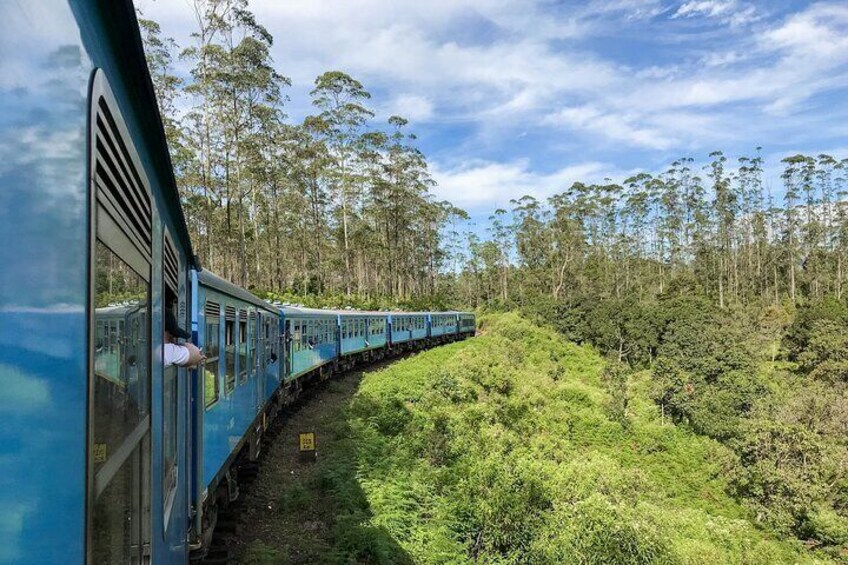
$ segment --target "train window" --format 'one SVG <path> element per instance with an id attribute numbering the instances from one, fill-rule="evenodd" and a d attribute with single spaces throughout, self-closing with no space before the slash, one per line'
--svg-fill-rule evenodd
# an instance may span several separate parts
<path id="1" fill-rule="evenodd" d="M 263 367 L 271 362 L 270 358 L 272 353 L 271 348 L 271 332 L 270 319 L 263 317 L 261 322 L 261 328 L 262 336 L 261 340 L 263 360 L 262 364 Z"/>
<path id="2" fill-rule="evenodd" d="M 149 369 L 150 349 L 148 312 L 150 292 L 149 282 L 98 239 L 95 250 L 95 327 L 100 323 L 104 333 L 101 348 L 95 342 L 92 426 L 92 458 L 94 479 L 93 538 L 93 553 L 97 561 L 125 561 L 141 534 L 138 523 L 128 523 L 127 516 L 135 516 L 137 521 L 141 515 L 139 485 L 143 478 L 145 447 L 144 439 L 149 436 Z"/>
<path id="3" fill-rule="evenodd" d="M 235 311 L 233 307 L 228 306 L 225 312 L 224 343 L 225 372 L 224 389 L 225 394 L 229 394 L 234 390 L 236 381 L 236 367 L 235 363 L 236 351 L 235 342 L 236 344 Z"/>
<path id="4" fill-rule="evenodd" d="M 238 326 L 237 343 L 239 384 L 245 382 L 248 372 L 248 334 L 248 327 L 247 312 L 240 309 L 238 317 Z"/>
<path id="5" fill-rule="evenodd" d="M 204 376 L 204 394 L 205 406 L 208 408 L 218 401 L 220 394 L 219 374 L 220 322 L 220 312 L 218 303 L 207 301 L 205 308 L 205 331 L 203 343 L 206 359 L 203 365 L 202 372 Z"/>
<path id="6" fill-rule="evenodd" d="M 255 375 L 254 367 L 256 363 L 256 356 L 257 342 L 260 338 L 261 334 L 257 334 L 256 316 L 255 312 L 251 311 L 248 316 L 248 350 L 246 367 L 248 372 L 248 376 L 251 377 Z"/>
<path id="7" fill-rule="evenodd" d="M 293 348 L 295 352 L 300 351 L 301 347 L 301 328 L 300 321 L 294 321 L 293 340 Z"/>

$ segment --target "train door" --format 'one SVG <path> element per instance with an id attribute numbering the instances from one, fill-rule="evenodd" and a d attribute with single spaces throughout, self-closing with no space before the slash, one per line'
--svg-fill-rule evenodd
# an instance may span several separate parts
<path id="1" fill-rule="evenodd" d="M 160 536 L 163 541 L 162 550 L 171 558 L 177 558 L 185 552 L 185 533 L 190 520 L 188 489 L 188 462 L 191 457 L 191 428 L 188 416 L 191 412 L 191 397 L 190 390 L 195 371 L 173 365 L 164 367 L 164 356 L 159 361 L 162 365 L 161 393 L 154 387 L 154 399 L 161 399 L 161 442 L 154 441 L 158 451 L 153 457 L 154 469 L 160 475 L 154 479 L 154 487 L 160 484 L 153 492 L 162 493 L 154 503 L 162 509 L 153 511 L 162 516 Z M 162 302 L 166 315 L 173 315 L 181 329 L 185 330 L 191 327 L 188 310 L 187 269 L 166 228 L 163 233 L 162 244 Z M 158 519 L 153 523 L 158 526 Z"/>
<path id="2" fill-rule="evenodd" d="M 89 341 L 88 469 L 87 556 L 88 563 L 148 563 L 151 556 L 151 335 L 151 302 L 153 213 L 150 186 L 102 71 L 97 71 L 92 82 L 89 138 L 90 142 L 90 266 L 89 331 L 92 335 L 102 319 L 119 311 L 123 323 L 109 327 L 116 335 L 111 359 L 103 357 L 107 352 L 97 347 L 91 335 Z"/>
<path id="3" fill-rule="evenodd" d="M 284 329 L 283 343 L 284 347 L 283 356 L 285 360 L 284 369 L 284 379 L 292 374 L 293 360 L 292 356 L 293 354 L 293 348 L 292 327 L 291 320 L 287 318 L 284 325 L 285 331 Z"/>
<path id="4" fill-rule="evenodd" d="M 266 373 L 266 368 L 268 363 L 267 340 L 268 342 L 267 319 L 267 314 L 260 310 L 257 310 L 256 319 L 256 325 L 254 332 L 256 347 L 256 400 L 257 410 L 260 410 L 264 403 L 265 395 Z"/>

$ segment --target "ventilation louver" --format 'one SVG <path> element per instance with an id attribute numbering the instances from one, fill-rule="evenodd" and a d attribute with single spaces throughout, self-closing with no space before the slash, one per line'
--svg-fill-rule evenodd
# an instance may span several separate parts
<path id="1" fill-rule="evenodd" d="M 124 139 L 123 128 L 119 126 L 105 96 L 100 94 L 95 103 L 94 136 L 95 155 L 93 175 L 97 191 L 97 201 L 122 230 L 146 260 L 152 263 L 151 254 L 152 212 L 149 192 L 140 175 L 134 159 Z"/>
<path id="2" fill-rule="evenodd" d="M 205 314 L 207 318 L 218 318 L 220 315 L 220 308 L 219 304 L 212 302 L 207 301 L 205 307 Z"/>
<path id="3" fill-rule="evenodd" d="M 175 248 L 169 237 L 166 235 L 164 242 L 163 265 L 165 281 L 166 285 L 170 286 L 175 292 L 179 289 L 178 281 L 179 265 L 178 256 Z"/>

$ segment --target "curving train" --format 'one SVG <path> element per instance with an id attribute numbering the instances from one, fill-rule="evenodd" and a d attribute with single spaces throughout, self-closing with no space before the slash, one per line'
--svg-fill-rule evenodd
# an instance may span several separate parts
<path id="1" fill-rule="evenodd" d="M 461 312 L 374 312 L 318 310 L 270 304 L 201 268 L 193 253 L 132 4 L 129 0 L 42 0 L 6 3 L 0 12 L 0 55 L 4 62 L 0 79 L 0 309 L 0 483 L 0 563 L 185 563 L 208 548 L 219 507 L 237 497 L 239 466 L 256 459 L 269 424 L 310 380 L 320 380 L 357 363 L 474 335 L 475 315 Z M 208 357 L 196 371 L 164 366 L 162 354 L 165 315 L 170 309 Z"/>

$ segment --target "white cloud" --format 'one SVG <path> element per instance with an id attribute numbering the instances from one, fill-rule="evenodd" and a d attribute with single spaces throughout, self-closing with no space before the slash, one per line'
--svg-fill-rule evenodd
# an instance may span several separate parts
<path id="1" fill-rule="evenodd" d="M 606 113 L 591 105 L 568 107 L 547 116 L 545 122 L 552 125 L 566 125 L 576 129 L 584 130 L 590 133 L 597 132 L 610 139 L 622 141 L 635 146 L 641 146 L 656 149 L 668 149 L 678 142 L 674 139 L 666 136 L 659 129 L 640 126 L 632 124 L 640 121 L 638 116 L 629 116 L 625 113 Z"/>
<path id="2" fill-rule="evenodd" d="M 404 93 L 399 95 L 392 100 L 384 113 L 387 116 L 397 115 L 413 122 L 422 122 L 429 121 L 433 116 L 434 112 L 433 104 L 425 97 L 408 93 Z"/>
<path id="3" fill-rule="evenodd" d="M 701 17 L 714 18 L 726 23 L 736 26 L 750 23 L 760 19 L 757 10 L 751 5 L 740 5 L 737 0 L 691 0 L 683 3 L 671 17 L 671 19 Z"/>
<path id="4" fill-rule="evenodd" d="M 433 0 L 429 2 L 394 2 L 387 0 L 252 0 L 250 8 L 275 37 L 273 55 L 280 70 L 295 81 L 289 113 L 296 119 L 309 110 L 307 93 L 316 74 L 333 68 L 348 72 L 377 94 L 372 102 L 381 115 L 398 114 L 410 119 L 412 130 L 426 135 L 426 124 L 450 122 L 463 131 L 454 148 L 438 147 L 437 151 L 467 165 L 454 169 L 436 168 L 448 192 L 464 184 L 476 187 L 463 189 L 451 199 L 475 205 L 504 200 L 527 187 L 545 193 L 558 176 L 538 173 L 520 157 L 528 154 L 517 140 L 518 132 L 529 132 L 527 137 L 549 136 L 552 146 L 580 147 L 581 154 L 604 153 L 598 160 L 607 160 L 613 146 L 622 155 L 633 149 L 640 155 L 678 153 L 742 145 L 809 140 L 811 124 L 823 125 L 814 135 L 836 131 L 838 120 L 809 116 L 809 107 L 817 97 L 848 86 L 848 6 L 837 1 L 816 3 L 779 19 L 743 0 L 689 0 L 672 4 L 664 0 L 594 0 L 565 4 L 541 0 Z M 186 46 L 195 23 L 188 2 L 136 0 L 148 16 L 161 21 L 166 32 Z M 703 36 L 691 32 L 701 21 L 725 24 Z M 510 155 L 506 163 L 495 163 L 485 150 Z M 644 53 L 619 49 L 633 44 L 651 47 Z M 579 172 L 594 173 L 583 164 L 568 168 Z M 848 114 L 833 106 L 825 112 Z M 496 188 L 499 182 L 512 188 Z"/>
<path id="5" fill-rule="evenodd" d="M 438 199 L 447 199 L 458 206 L 471 211 L 478 210 L 492 211 L 496 207 L 509 207 L 509 201 L 527 195 L 543 200 L 553 195 L 564 191 L 576 181 L 597 182 L 610 175 L 619 176 L 619 172 L 609 164 L 597 162 L 589 162 L 566 166 L 550 173 L 541 173 L 533 171 L 526 160 L 518 160 L 510 162 L 498 162 L 475 160 L 463 163 L 455 168 L 444 168 L 437 163 L 433 165 L 432 175 L 438 184 L 433 193 Z"/>

